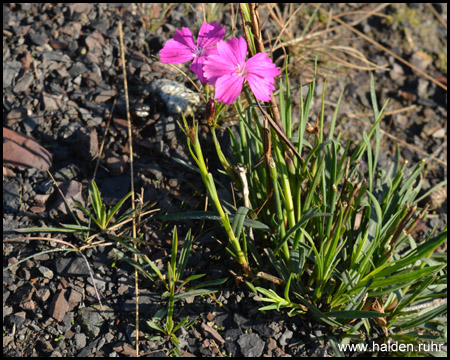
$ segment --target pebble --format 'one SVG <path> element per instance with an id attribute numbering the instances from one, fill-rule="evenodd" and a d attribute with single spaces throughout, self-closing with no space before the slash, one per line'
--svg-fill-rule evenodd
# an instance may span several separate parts
<path id="1" fill-rule="evenodd" d="M 89 269 L 85 261 L 82 257 L 77 257 L 73 258 L 57 258 L 55 265 L 57 274 L 61 276 L 86 276 L 90 274 Z"/>
<path id="2" fill-rule="evenodd" d="M 81 308 L 78 312 L 78 320 L 82 326 L 84 330 L 91 336 L 95 338 L 100 334 L 101 328 L 105 322 L 105 320 L 101 314 L 101 310 L 96 306 L 91 306 L 89 307 Z M 107 310 L 105 305 L 103 311 Z"/>
<path id="3" fill-rule="evenodd" d="M 160 79 L 153 81 L 150 85 L 150 91 L 159 95 L 162 100 L 165 104 L 169 113 L 174 114 L 178 114 L 185 113 L 185 115 L 193 114 L 198 109 L 202 102 L 201 98 L 199 94 L 187 88 L 183 85 L 173 80 Z"/>
<path id="4" fill-rule="evenodd" d="M 53 298 L 49 308 L 49 313 L 55 320 L 59 322 L 63 320 L 66 314 L 69 309 L 69 306 L 65 297 L 65 293 L 66 291 L 67 290 L 63 289 L 59 291 L 53 296 Z"/>
<path id="5" fill-rule="evenodd" d="M 259 357 L 262 355 L 264 348 L 264 341 L 257 334 L 253 333 L 248 333 L 250 334 L 245 334 L 241 335 L 237 341 L 240 347 L 241 352 L 244 357 Z"/>
<path id="6" fill-rule="evenodd" d="M 20 78 L 14 87 L 13 90 L 16 94 L 20 94 L 20 93 L 28 91 L 34 79 L 34 78 L 33 74 L 27 72 Z"/>
<path id="7" fill-rule="evenodd" d="M 40 266 L 39 269 L 39 270 L 44 277 L 48 279 L 52 279 L 54 275 L 53 276 L 53 271 L 48 268 L 44 266 Z"/>
<path id="8" fill-rule="evenodd" d="M 292 338 L 293 334 L 293 332 L 289 330 L 286 330 L 281 336 L 279 340 L 279 344 L 282 346 L 284 346 L 288 345 L 288 340 Z"/>

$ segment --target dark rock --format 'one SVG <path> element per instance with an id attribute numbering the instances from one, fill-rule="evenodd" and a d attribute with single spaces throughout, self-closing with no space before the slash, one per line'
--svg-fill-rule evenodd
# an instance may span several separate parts
<path id="1" fill-rule="evenodd" d="M 77 151 L 81 158 L 88 161 L 92 161 L 98 154 L 99 148 L 98 137 L 96 129 L 94 128 L 87 129 L 86 127 L 82 127 L 76 131 L 76 143 L 80 145 L 77 147 Z"/>
<path id="2" fill-rule="evenodd" d="M 158 310 L 161 302 L 161 294 L 154 293 L 147 291 L 143 290 L 139 292 L 139 302 L 140 312 L 152 314 Z M 127 312 L 134 312 L 136 309 L 136 302 L 135 297 L 131 299 L 127 299 L 123 304 L 121 310 Z"/>
<path id="3" fill-rule="evenodd" d="M 31 42 L 39 46 L 45 45 L 48 41 L 49 40 L 47 35 L 45 32 L 41 31 L 36 31 L 38 32 L 30 32 L 29 35 Z"/>
<path id="4" fill-rule="evenodd" d="M 239 337 L 238 342 L 242 355 L 246 357 L 259 357 L 262 355 L 264 348 L 264 341 L 255 333 L 250 333 L 248 334 L 244 334 Z"/>
<path id="5" fill-rule="evenodd" d="M 58 275 L 63 276 L 85 276 L 89 275 L 89 269 L 85 261 L 82 257 L 78 257 L 74 258 L 58 258 L 55 263 L 56 267 L 56 271 Z"/>
<path id="6" fill-rule="evenodd" d="M 32 73 L 26 72 L 18 81 L 15 86 L 14 85 L 13 91 L 17 94 L 28 91 L 34 79 L 34 77 Z"/>
<path id="7" fill-rule="evenodd" d="M 27 108 L 23 107 L 19 107 L 19 108 L 12 109 L 6 116 L 6 124 L 7 126 L 11 126 L 19 122 L 22 122 L 29 114 L 30 116 L 29 111 Z"/>
<path id="8" fill-rule="evenodd" d="M 59 52 L 57 51 L 46 51 L 41 54 L 41 59 L 44 64 L 48 65 L 51 61 L 66 63 L 70 64 L 72 62 L 71 58 L 67 55 Z"/>
<path id="9" fill-rule="evenodd" d="M 92 306 L 88 307 L 82 308 L 78 311 L 78 315 L 77 319 L 85 331 L 93 338 L 97 337 L 100 333 L 102 327 L 105 323 L 105 320 L 101 314 L 101 310 L 100 310 L 99 306 Z"/>
<path id="10" fill-rule="evenodd" d="M 4 89 L 13 85 L 13 83 L 14 79 L 18 76 L 21 69 L 22 69 L 22 65 L 21 62 L 17 61 L 5 61 L 7 62 L 3 62 L 3 89 Z"/>
<path id="11" fill-rule="evenodd" d="M 69 306 L 65 296 L 66 289 L 62 289 L 55 294 L 50 305 L 49 309 L 49 313 L 53 318 L 59 322 L 63 320 L 66 314 L 69 309 Z"/>
<path id="12" fill-rule="evenodd" d="M 15 182 L 5 182 L 7 183 L 3 183 L 3 210 L 6 211 L 11 212 L 15 212 L 19 210 L 19 206 L 20 196 L 19 192 L 20 190 L 18 184 Z"/>
<path id="13" fill-rule="evenodd" d="M 51 95 L 44 93 L 41 96 L 42 111 L 43 110 L 48 111 L 52 111 L 61 110 L 62 108 L 62 96 L 60 95 Z"/>
<path id="14" fill-rule="evenodd" d="M 104 203 L 108 205 L 114 205 L 129 192 L 130 180 L 130 176 L 124 175 L 126 176 L 112 177 L 106 179 L 100 184 L 100 189 Z"/>
<path id="15" fill-rule="evenodd" d="M 17 329 L 20 329 L 24 323 L 26 319 L 26 313 L 23 311 L 9 315 L 8 320 L 11 325 L 15 325 Z"/>
<path id="16" fill-rule="evenodd" d="M 60 184 L 59 188 L 64 197 L 66 200 L 65 202 L 58 192 L 58 196 L 51 206 L 51 209 L 55 209 L 66 215 L 70 213 L 70 209 L 77 212 L 79 211 L 74 202 L 77 201 L 83 205 L 84 203 L 84 199 L 81 192 L 82 188 L 82 183 L 72 180 L 67 182 Z M 69 209 L 66 207 L 69 206 Z"/>

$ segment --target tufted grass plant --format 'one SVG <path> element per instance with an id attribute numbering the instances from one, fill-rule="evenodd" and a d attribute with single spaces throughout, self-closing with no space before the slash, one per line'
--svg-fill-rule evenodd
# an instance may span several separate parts
<path id="1" fill-rule="evenodd" d="M 424 240 L 417 237 L 415 231 L 428 212 L 428 205 L 418 206 L 428 193 L 420 196 L 423 172 L 429 158 L 412 165 L 400 160 L 398 148 L 394 163 L 386 170 L 378 166 L 381 136 L 380 124 L 388 103 L 378 108 L 374 79 L 371 75 L 370 90 L 374 117 L 372 127 L 363 134 L 359 143 L 341 141 L 341 134 L 334 134 L 342 92 L 326 133 L 325 128 L 325 85 L 321 99 L 321 112 L 314 123 L 309 116 L 316 84 L 316 77 L 309 86 L 307 94 L 300 93 L 300 119 L 293 119 L 288 71 L 279 84 L 278 99 L 262 105 L 248 90 L 233 104 L 239 118 L 238 136 L 228 128 L 234 153 L 226 158 L 214 133 L 220 122 L 219 115 L 208 121 L 219 160 L 236 188 L 241 191 L 243 204 L 228 212 L 217 194 L 214 177 L 207 168 L 199 140 L 197 124 L 189 126 L 185 119 L 183 127 L 190 151 L 196 163 L 229 240 L 229 252 L 243 269 L 246 284 L 265 304 L 260 311 L 287 309 L 289 316 L 311 317 L 339 334 L 339 340 L 332 336 L 328 338 L 337 354 L 342 354 L 337 345 L 354 341 L 362 343 L 380 335 L 385 343 L 390 337 L 401 343 L 446 342 L 446 307 L 443 299 L 446 294 L 446 255 L 435 251 L 447 240 L 446 227 L 442 232 L 431 231 Z M 245 30 L 249 47 L 255 51 L 260 35 L 252 4 L 241 4 L 241 15 L 248 25 Z M 249 219 L 266 226 L 266 232 L 242 225 Z M 240 224 L 239 228 L 229 220 L 232 215 Z"/>

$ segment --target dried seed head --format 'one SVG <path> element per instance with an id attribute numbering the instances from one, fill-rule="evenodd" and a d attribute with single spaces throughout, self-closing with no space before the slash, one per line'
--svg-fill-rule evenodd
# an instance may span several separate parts
<path id="1" fill-rule="evenodd" d="M 193 144 L 195 144 L 196 138 L 195 130 L 194 127 L 189 127 L 188 130 L 188 136 L 190 140 Z"/>
<path id="2" fill-rule="evenodd" d="M 289 149 L 285 151 L 284 156 L 287 168 L 289 172 L 290 173 L 294 175 L 296 171 L 296 170 L 293 159 L 293 154 L 292 150 Z"/>

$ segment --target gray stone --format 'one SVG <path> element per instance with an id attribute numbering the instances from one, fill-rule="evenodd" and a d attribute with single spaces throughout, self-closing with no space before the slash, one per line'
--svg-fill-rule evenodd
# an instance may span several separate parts
<path id="1" fill-rule="evenodd" d="M 95 338 L 100 334 L 101 328 L 105 322 L 105 320 L 101 314 L 102 311 L 99 306 L 96 305 L 92 306 L 83 308 L 78 311 L 78 319 L 81 325 L 86 332 L 91 336 Z"/>
<path id="2" fill-rule="evenodd" d="M 282 346 L 286 346 L 288 344 L 288 340 L 292 338 L 293 334 L 293 332 L 289 330 L 288 330 L 283 333 L 279 340 L 279 344 Z"/>
<path id="3" fill-rule="evenodd" d="M 4 182 L 3 185 L 3 210 L 9 212 L 13 211 L 14 212 L 19 210 L 19 204 L 20 198 L 19 191 L 20 193 L 19 185 L 15 182 Z"/>
<path id="4" fill-rule="evenodd" d="M 45 278 L 50 279 L 54 278 L 53 277 L 53 271 L 48 268 L 44 266 L 40 266 L 39 269 L 39 270 Z"/>
<path id="5" fill-rule="evenodd" d="M 77 350 L 80 350 L 86 346 L 86 335 L 83 333 L 78 333 L 80 334 L 75 334 L 75 341 Z"/>
<path id="6" fill-rule="evenodd" d="M 14 87 L 13 91 L 18 94 L 24 92 L 28 90 L 34 79 L 34 75 L 28 72 L 24 74 L 16 84 Z"/>
<path id="7" fill-rule="evenodd" d="M 248 334 L 242 334 L 238 340 L 238 343 L 240 347 L 242 355 L 246 357 L 260 357 L 264 349 L 264 341 L 255 333 Z"/>
<path id="8" fill-rule="evenodd" d="M 58 258 L 56 261 L 56 271 L 58 275 L 63 276 L 84 276 L 89 275 L 89 269 L 86 263 L 82 257 L 78 257 L 76 258 Z"/>
<path id="9" fill-rule="evenodd" d="M 22 67 L 22 63 L 18 61 L 6 61 L 8 62 L 3 62 L 3 89 L 7 88 L 13 84 L 13 80 L 18 76 L 20 71 Z"/>
<path id="10" fill-rule="evenodd" d="M 187 88 L 176 81 L 164 79 L 154 80 L 150 85 L 150 91 L 158 95 L 165 104 L 169 113 L 174 114 L 178 114 L 183 113 L 187 115 L 194 113 L 202 103 L 201 96 L 197 93 Z"/>

